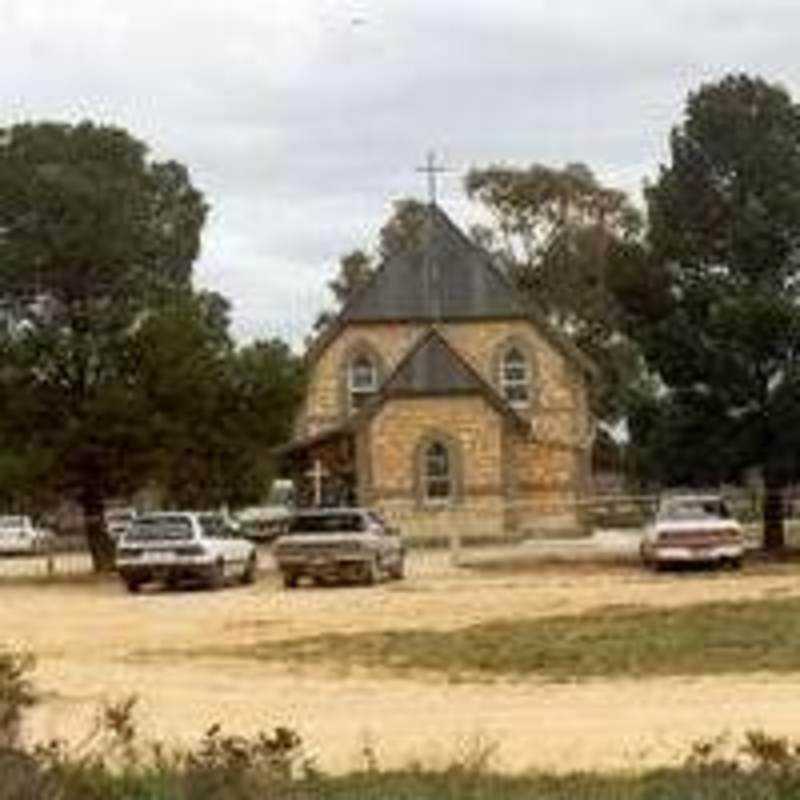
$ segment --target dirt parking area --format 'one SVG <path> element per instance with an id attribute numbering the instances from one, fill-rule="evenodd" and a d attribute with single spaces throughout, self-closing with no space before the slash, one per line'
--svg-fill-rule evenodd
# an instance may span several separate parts
<path id="1" fill-rule="evenodd" d="M 37 653 L 36 681 L 46 698 L 30 719 L 29 734 L 38 739 L 61 735 L 77 742 L 89 729 L 100 704 L 137 694 L 139 727 L 145 737 L 187 742 L 195 739 L 212 723 L 221 721 L 226 731 L 247 733 L 281 724 L 296 728 L 323 767 L 343 770 L 360 765 L 359 754 L 367 744 L 385 766 L 420 756 L 436 764 L 479 741 L 498 745 L 498 765 L 504 768 L 615 768 L 670 762 L 685 754 L 690 741 L 726 732 L 733 734 L 755 728 L 796 736 L 800 707 L 800 675 L 749 674 L 737 676 L 547 683 L 539 680 L 454 683 L 426 676 L 417 680 L 363 671 L 340 674 L 335 668 L 266 664 L 244 658 L 223 658 L 202 652 L 223 644 L 246 648 L 256 642 L 315 634 L 401 628 L 450 629 L 485 620 L 578 613 L 609 605 L 672 606 L 710 600 L 769 598 L 800 595 L 800 566 L 747 568 L 742 572 L 650 574 L 630 565 L 567 564 L 509 573 L 482 572 L 451 567 L 447 553 L 420 553 L 411 558 L 406 581 L 371 588 L 351 587 L 282 589 L 273 573 L 251 587 L 234 587 L 220 591 L 156 591 L 128 596 L 116 582 L 0 586 L 0 639 Z"/>

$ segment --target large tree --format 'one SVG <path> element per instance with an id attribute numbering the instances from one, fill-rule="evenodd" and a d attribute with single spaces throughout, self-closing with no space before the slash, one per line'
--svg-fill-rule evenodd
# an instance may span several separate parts
<path id="1" fill-rule="evenodd" d="M 206 205 L 181 164 L 150 160 L 146 146 L 119 128 L 86 124 L 26 124 L 0 130 L 0 312 L 2 316 L 2 435 L 7 446 L 22 443 L 49 456 L 48 480 L 73 496 L 84 509 L 90 546 L 97 566 L 108 564 L 112 553 L 102 522 L 103 498 L 129 487 L 141 473 L 151 431 L 143 424 L 148 404 L 132 377 L 137 365 L 131 361 L 131 341 L 168 298 L 190 291 L 192 264 L 198 252 Z"/>
<path id="2" fill-rule="evenodd" d="M 669 163 L 662 166 L 657 181 L 647 189 L 653 272 L 667 283 L 666 302 L 633 312 L 632 320 L 649 361 L 665 385 L 662 399 L 675 418 L 673 430 L 650 426 L 663 439 L 662 458 L 673 450 L 681 433 L 691 432 L 697 463 L 718 460 L 716 471 L 706 464 L 694 471 L 686 462 L 687 474 L 695 480 L 734 473 L 746 466 L 761 468 L 766 490 L 764 543 L 767 548 L 780 548 L 784 542 L 780 491 L 795 472 L 796 445 L 791 435 L 798 417 L 795 404 L 800 368 L 800 109 L 783 87 L 744 75 L 735 75 L 701 87 L 689 95 L 683 120 L 671 131 Z"/>
<path id="3" fill-rule="evenodd" d="M 470 170 L 465 181 L 467 194 L 489 214 L 490 224 L 476 228 L 472 233 L 483 246 L 497 254 L 515 285 L 545 312 L 550 321 L 598 364 L 601 376 L 595 388 L 595 410 L 604 418 L 614 422 L 624 414 L 626 386 L 637 378 L 641 366 L 637 347 L 624 333 L 615 287 L 641 262 L 641 216 L 622 192 L 603 186 L 584 164 L 571 164 L 560 170 L 536 164 L 526 168 L 495 166 Z"/>

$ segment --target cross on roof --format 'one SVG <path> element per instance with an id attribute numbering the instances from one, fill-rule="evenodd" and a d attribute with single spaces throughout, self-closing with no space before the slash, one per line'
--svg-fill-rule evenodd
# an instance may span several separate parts
<path id="1" fill-rule="evenodd" d="M 434 151 L 429 151 L 427 155 L 426 165 L 421 167 L 416 168 L 416 172 L 427 173 L 428 179 L 428 185 L 429 201 L 432 205 L 436 203 L 436 177 L 437 173 L 442 173 L 450 171 L 443 166 L 435 164 L 435 155 Z"/>

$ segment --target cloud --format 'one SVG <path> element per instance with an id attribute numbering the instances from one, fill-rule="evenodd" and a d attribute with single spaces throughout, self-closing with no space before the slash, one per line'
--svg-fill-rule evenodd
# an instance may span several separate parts
<path id="1" fill-rule="evenodd" d="M 440 199 L 456 220 L 468 225 L 474 212 L 464 200 L 459 178 L 472 165 L 587 162 L 602 179 L 634 194 L 665 157 L 669 127 L 679 121 L 687 91 L 731 71 L 757 73 L 795 90 L 800 84 L 795 32 L 800 24 L 800 7 L 792 0 L 703 0 L 664 0 L 657 4 L 633 0 L 561 0 L 438 0 L 432 3 L 358 0 L 169 0 L 72 0 L 68 5 L 36 0 L 0 0 L 0 40 L 5 58 L 0 98 L 7 122 L 23 119 L 93 119 L 122 125 L 151 145 L 154 156 L 183 161 L 213 206 L 197 271 L 199 282 L 226 293 L 234 303 L 235 330 L 243 338 L 288 330 L 294 339 L 327 300 L 325 285 L 341 252 L 373 243 L 395 197 L 425 194 L 425 181 L 414 169 L 433 147 L 453 171 L 441 181 Z"/>

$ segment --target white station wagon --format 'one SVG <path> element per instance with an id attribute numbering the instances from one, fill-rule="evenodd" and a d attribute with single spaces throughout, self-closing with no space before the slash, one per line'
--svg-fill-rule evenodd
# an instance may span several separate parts
<path id="1" fill-rule="evenodd" d="M 257 559 L 254 545 L 243 537 L 226 519 L 222 514 L 201 512 L 153 512 L 137 516 L 117 544 L 116 565 L 119 575 L 129 591 L 136 592 L 145 583 L 156 581 L 173 588 L 183 581 L 199 581 L 212 588 L 217 588 L 233 578 L 244 584 L 255 582 Z"/>

